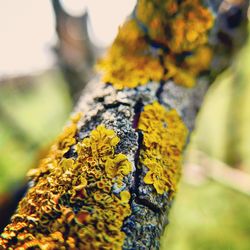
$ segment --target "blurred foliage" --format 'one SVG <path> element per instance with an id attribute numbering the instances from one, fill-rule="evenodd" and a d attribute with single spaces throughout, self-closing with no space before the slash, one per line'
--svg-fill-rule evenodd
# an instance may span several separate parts
<path id="1" fill-rule="evenodd" d="M 180 185 L 180 189 L 170 214 L 170 224 L 166 229 L 161 244 L 163 250 L 246 250 L 250 249 L 249 235 L 250 231 L 250 202 L 249 198 L 239 193 L 226 188 L 212 181 L 209 181 L 199 187 L 190 185 L 183 183 Z"/>
<path id="2" fill-rule="evenodd" d="M 51 71 L 43 74 L 31 77 L 31 82 L 27 84 L 21 84 L 10 82 L 9 84 L 5 82 L 0 88 L 0 193 L 13 190 L 18 187 L 20 181 L 23 181 L 25 174 L 30 167 L 37 162 L 38 157 L 48 146 L 53 138 L 58 134 L 67 119 L 68 115 L 72 108 L 71 101 L 68 92 L 67 86 L 60 74 L 56 71 Z M 25 143 L 17 139 L 25 136 Z M 4 109 L 4 116 L 1 112 Z"/>
<path id="3" fill-rule="evenodd" d="M 246 45 L 237 56 L 231 68 L 218 77 L 209 90 L 197 120 L 197 128 L 193 136 L 192 146 L 205 152 L 209 155 L 225 162 L 230 165 L 244 170 L 250 172 L 250 134 L 249 130 L 250 126 L 250 73 L 249 67 L 250 63 L 250 41 Z"/>

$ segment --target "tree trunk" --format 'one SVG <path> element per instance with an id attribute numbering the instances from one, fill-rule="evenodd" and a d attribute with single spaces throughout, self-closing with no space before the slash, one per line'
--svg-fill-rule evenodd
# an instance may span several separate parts
<path id="1" fill-rule="evenodd" d="M 48 155 L 37 168 L 29 171 L 30 183 L 29 190 L 19 204 L 17 211 L 13 216 L 10 223 L 5 229 L 0 238 L 0 247 L 12 249 L 159 249 L 159 239 L 168 221 L 168 212 L 174 198 L 181 171 L 182 154 L 188 137 L 194 126 L 194 121 L 208 87 L 216 75 L 229 65 L 233 54 L 244 42 L 246 35 L 246 14 L 248 5 L 248 1 L 209 1 L 189 0 L 181 1 L 139 0 L 133 15 L 120 29 L 117 37 L 105 58 L 98 64 L 103 73 L 103 81 L 98 77 L 88 84 L 76 108 L 70 123 L 52 147 Z"/>

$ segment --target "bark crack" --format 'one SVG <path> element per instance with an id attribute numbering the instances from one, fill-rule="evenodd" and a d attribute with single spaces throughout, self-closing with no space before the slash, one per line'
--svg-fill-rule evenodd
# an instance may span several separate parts
<path id="1" fill-rule="evenodd" d="M 130 108 L 130 104 L 129 103 L 121 102 L 115 102 L 113 103 L 106 104 L 104 103 L 103 105 L 105 109 L 105 110 L 113 108 L 116 108 L 120 106 L 120 105 L 129 106 Z"/>
<path id="2" fill-rule="evenodd" d="M 163 80 L 161 80 L 159 84 L 159 86 L 155 94 L 155 95 L 157 98 L 158 102 L 162 104 L 162 99 L 161 95 L 164 89 L 163 89 L 166 82 Z"/>
<path id="3" fill-rule="evenodd" d="M 143 135 L 142 131 L 138 130 L 138 125 L 141 113 L 144 105 L 141 99 L 139 99 L 136 103 L 134 109 L 135 115 L 134 113 L 133 127 L 138 135 L 138 146 L 134 159 L 135 168 L 134 177 L 134 184 L 131 191 L 135 196 L 133 201 L 139 205 L 142 205 L 146 207 L 155 213 L 161 213 L 161 209 L 160 209 L 155 205 L 148 200 L 143 198 L 140 198 L 139 190 L 141 179 L 142 174 L 143 172 L 142 168 L 139 163 L 140 159 L 140 153 L 143 143 Z"/>

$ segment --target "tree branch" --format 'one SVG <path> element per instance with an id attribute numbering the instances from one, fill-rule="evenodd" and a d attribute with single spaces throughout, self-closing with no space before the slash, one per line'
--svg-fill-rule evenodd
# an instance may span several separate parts
<path id="1" fill-rule="evenodd" d="M 77 114 L 52 147 L 50 152 L 37 168 L 30 171 L 30 187 L 0 239 L 0 246 L 11 249 L 150 249 L 159 249 L 159 239 L 168 220 L 168 212 L 176 192 L 178 182 L 181 172 L 182 153 L 188 136 L 194 126 L 194 121 L 206 90 L 216 75 L 229 65 L 235 51 L 243 44 L 246 34 L 246 19 L 247 1 L 209 1 L 189 0 L 181 1 L 139 0 L 133 15 L 120 29 L 116 40 L 99 66 L 103 71 L 103 80 L 96 79 L 89 83 L 75 111 Z"/>

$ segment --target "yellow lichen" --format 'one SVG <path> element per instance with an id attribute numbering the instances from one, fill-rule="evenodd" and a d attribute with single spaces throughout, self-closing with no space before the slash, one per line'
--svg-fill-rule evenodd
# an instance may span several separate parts
<path id="1" fill-rule="evenodd" d="M 213 19 L 211 11 L 203 5 L 200 0 L 184 0 L 177 4 L 175 0 L 157 0 L 153 1 L 147 0 L 139 0 L 136 11 L 137 17 L 142 23 L 148 27 L 148 32 L 151 39 L 166 46 L 174 53 L 181 53 L 184 51 L 189 51 L 199 47 L 207 42 L 207 33 L 213 24 Z"/>
<path id="2" fill-rule="evenodd" d="M 5 229 L 0 238 L 0 246 L 6 248 L 15 246 L 15 249 L 28 249 L 32 247 L 45 250 L 56 249 L 122 249 L 125 234 L 121 230 L 124 220 L 131 212 L 129 203 L 130 197 L 130 193 L 126 189 L 117 194 L 113 194 L 112 187 L 123 184 L 123 177 L 129 174 L 132 170 L 131 165 L 126 156 L 120 153 L 116 154 L 115 149 L 120 140 L 113 130 L 108 129 L 103 125 L 98 126 L 95 130 L 91 131 L 90 136 L 85 138 L 81 142 L 76 142 L 77 122 L 79 118 L 72 118 L 72 123 L 65 129 L 63 133 L 52 147 L 47 157 L 41 161 L 40 166 L 36 169 L 30 171 L 30 177 L 34 182 L 34 186 L 30 188 L 24 199 L 20 203 L 17 212 L 12 219 L 12 222 Z M 65 153 L 72 148 L 76 151 L 77 157 L 65 158 Z"/>
<path id="3" fill-rule="evenodd" d="M 159 60 L 157 56 L 153 57 L 147 52 L 148 48 L 143 32 L 139 28 L 135 20 L 128 20 L 119 30 L 118 36 L 109 51 L 105 59 L 100 61 L 97 68 L 104 71 L 103 81 L 112 83 L 117 89 L 121 89 L 125 87 L 129 87 L 131 88 L 135 87 L 139 84 L 146 84 L 149 79 L 154 79 L 159 81 L 163 76 L 164 70 L 161 66 Z"/>
<path id="4" fill-rule="evenodd" d="M 113 158 L 108 158 L 106 161 L 105 166 L 105 170 L 107 174 L 107 176 L 111 178 L 115 178 L 116 176 L 121 174 L 126 175 L 130 173 L 131 171 L 131 165 L 126 156 L 122 154 L 118 154 L 112 159 Z"/>
<path id="5" fill-rule="evenodd" d="M 143 132 L 143 144 L 140 153 L 140 163 L 147 167 L 148 171 L 144 178 L 144 182 L 147 184 L 153 185 L 158 195 L 168 191 L 171 199 L 176 191 L 176 185 L 180 175 L 182 158 L 181 154 L 186 141 L 187 129 L 176 111 L 174 110 L 167 111 L 164 107 L 157 102 L 155 102 L 144 107 L 144 111 L 141 113 L 138 126 L 138 129 Z"/>
<path id="6" fill-rule="evenodd" d="M 212 58 L 212 50 L 208 46 L 208 33 L 213 24 L 213 19 L 212 12 L 202 4 L 200 0 L 183 0 L 178 4 L 173 0 L 156 0 L 152 1 L 146 0 L 139 0 L 136 9 L 136 19 L 130 19 L 120 28 L 117 36 L 106 56 L 97 64 L 97 68 L 103 72 L 103 81 L 113 84 L 118 90 L 126 87 L 131 88 L 145 84 L 151 80 L 155 81 L 166 80 L 173 78 L 176 83 L 190 88 L 194 85 L 196 77 L 203 71 L 208 69 Z M 146 30 L 140 26 L 145 25 Z"/>

